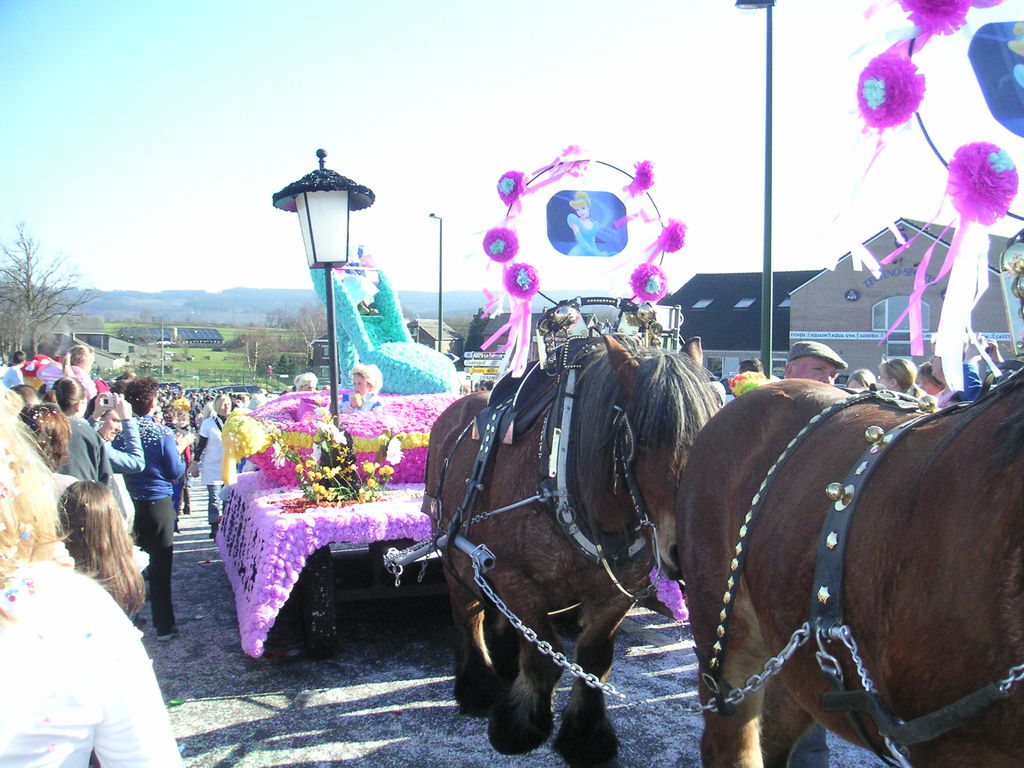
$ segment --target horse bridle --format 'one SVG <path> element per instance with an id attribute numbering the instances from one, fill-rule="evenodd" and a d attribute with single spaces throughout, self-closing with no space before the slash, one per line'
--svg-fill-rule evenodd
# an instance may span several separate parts
<path id="1" fill-rule="evenodd" d="M 650 516 L 635 474 L 636 434 L 625 408 L 617 404 L 613 406 L 612 433 L 613 437 L 612 462 L 613 490 L 617 489 L 620 476 L 625 481 L 637 521 L 635 525 L 617 540 L 603 533 L 593 525 L 593 518 L 580 499 L 572 469 L 572 422 L 579 364 L 567 366 L 559 385 L 559 392 L 548 416 L 556 416 L 557 422 L 551 425 L 546 418 L 539 455 L 542 475 L 541 491 L 553 506 L 555 518 L 570 540 L 583 555 L 603 568 L 618 590 L 626 597 L 636 602 L 650 596 L 654 587 L 649 585 L 636 594 L 624 587 L 616 572 L 616 568 L 633 561 L 647 544 L 646 532 L 650 532 L 655 560 L 655 566 L 660 574 L 662 565 L 657 546 L 657 529 Z"/>
<path id="2" fill-rule="evenodd" d="M 657 545 L 657 527 L 652 521 L 635 475 L 636 434 L 626 410 L 618 405 L 613 406 L 613 475 L 616 488 L 620 477 L 625 480 L 637 521 L 622 539 L 604 535 L 593 523 L 593 519 L 580 500 L 571 468 L 573 415 L 579 374 L 584 365 L 583 358 L 594 349 L 592 339 L 581 345 L 565 345 L 557 362 L 557 395 L 544 416 L 538 452 L 541 478 L 538 493 L 500 508 L 474 513 L 479 496 L 483 491 L 502 437 L 509 431 L 514 414 L 510 403 L 501 403 L 478 414 L 460 433 L 441 466 L 435 499 L 438 506 L 438 522 L 442 519 L 441 498 L 448 467 L 455 453 L 476 424 L 480 445 L 466 482 L 466 492 L 448 524 L 446 539 L 453 543 L 457 534 L 467 535 L 472 524 L 497 514 L 540 501 L 550 505 L 557 522 L 572 544 L 588 559 L 602 567 L 618 590 L 635 604 L 653 594 L 655 587 L 651 583 L 636 593 L 624 586 L 616 571 L 636 558 L 646 545 L 649 531 L 657 572 L 661 573 L 662 563 Z"/>

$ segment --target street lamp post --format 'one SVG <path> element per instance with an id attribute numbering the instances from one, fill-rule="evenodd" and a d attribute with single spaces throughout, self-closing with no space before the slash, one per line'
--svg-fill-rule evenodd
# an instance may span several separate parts
<path id="1" fill-rule="evenodd" d="M 438 318 L 437 351 L 443 354 L 443 244 L 443 219 L 434 213 L 430 213 L 429 217 L 438 220 L 439 226 L 438 261 Z"/>
<path id="2" fill-rule="evenodd" d="M 772 17 L 775 0 L 737 0 L 736 7 L 742 9 L 764 9 L 766 13 L 766 47 L 765 126 L 764 218 L 762 287 L 761 296 L 761 358 L 766 372 L 770 377 L 772 370 L 773 274 L 772 269 L 772 85 L 772 42 L 773 38 Z"/>
<path id="3" fill-rule="evenodd" d="M 273 195 L 273 205 L 279 209 L 297 213 L 301 230 L 309 267 L 322 269 L 324 274 L 329 349 L 328 358 L 330 373 L 330 410 L 336 422 L 338 414 L 338 361 L 336 320 L 334 310 L 333 268 L 348 263 L 349 245 L 349 213 L 370 207 L 376 199 L 371 190 L 325 167 L 326 150 L 318 149 L 319 169 L 312 172 Z"/>

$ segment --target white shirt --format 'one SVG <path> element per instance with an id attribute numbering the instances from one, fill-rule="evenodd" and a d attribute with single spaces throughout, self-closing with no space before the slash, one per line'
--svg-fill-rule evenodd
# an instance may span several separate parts
<path id="1" fill-rule="evenodd" d="M 223 449 L 221 431 L 224 421 L 216 414 L 205 419 L 201 424 L 199 430 L 200 437 L 205 437 L 207 441 L 200 459 L 201 479 L 202 483 L 207 485 L 222 482 L 222 469 Z"/>
<path id="2" fill-rule="evenodd" d="M 89 578 L 51 561 L 22 566 L 0 584 L 0 601 L 16 619 L 0 624 L 0 658 L 5 659 L 0 707 L 0 768 L 86 768 L 93 750 L 105 768 L 178 768 L 182 762 L 153 670 L 137 630 L 105 590 Z"/>

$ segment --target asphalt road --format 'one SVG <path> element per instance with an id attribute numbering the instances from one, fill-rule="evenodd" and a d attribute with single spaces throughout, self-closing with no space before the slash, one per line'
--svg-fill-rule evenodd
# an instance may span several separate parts
<path id="1" fill-rule="evenodd" d="M 152 658 L 186 765 L 206 768 L 286 766 L 293 768 L 414 766 L 418 768 L 547 768 L 564 764 L 548 744 L 523 757 L 496 754 L 487 741 L 485 720 L 459 716 L 452 695 L 452 629 L 445 596 L 404 597 L 368 602 L 343 602 L 340 607 L 338 655 L 318 662 L 303 656 L 301 628 L 297 615 L 286 607 L 268 639 L 266 655 L 256 660 L 241 652 L 232 593 L 216 548 L 208 536 L 205 512 L 181 518 L 181 533 L 175 538 L 174 597 L 181 635 L 170 643 L 158 643 L 147 625 L 144 640 Z M 699 766 L 698 743 L 702 719 L 680 713 L 678 705 L 695 699 L 696 667 L 688 626 L 639 609 L 628 617 L 620 637 L 610 681 L 627 699 L 610 701 L 611 716 L 620 736 L 620 768 Z M 865 768 L 882 765 L 872 755 L 830 738 L 834 768 Z M 567 703 L 570 680 L 565 676 L 557 691 L 556 712 Z"/>

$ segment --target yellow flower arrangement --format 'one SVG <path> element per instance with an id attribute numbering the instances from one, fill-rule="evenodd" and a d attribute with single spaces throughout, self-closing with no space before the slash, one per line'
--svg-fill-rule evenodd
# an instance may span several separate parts
<path id="1" fill-rule="evenodd" d="M 369 461 L 358 462 L 351 436 L 339 429 L 327 413 L 312 435 L 308 435 L 313 453 L 308 459 L 298 453 L 298 446 L 290 436 L 296 434 L 276 432 L 270 436 L 269 441 L 279 460 L 293 464 L 298 484 L 306 500 L 318 504 L 367 503 L 380 498 L 394 473 L 393 467 Z"/>

